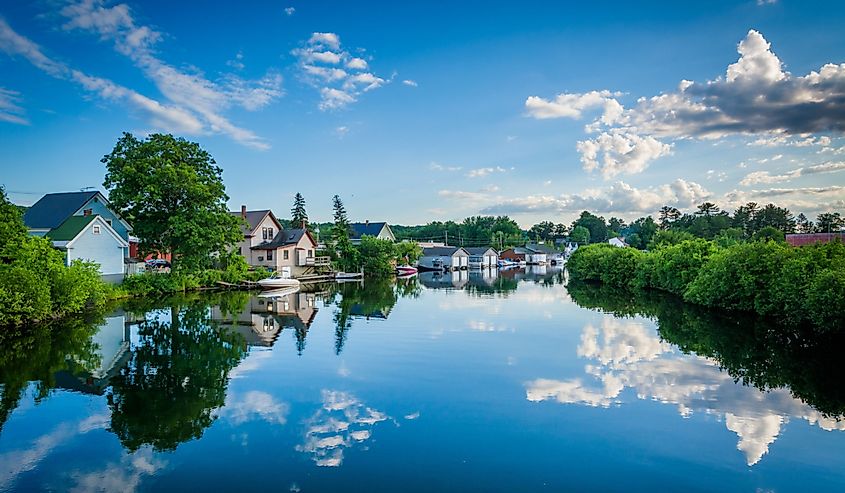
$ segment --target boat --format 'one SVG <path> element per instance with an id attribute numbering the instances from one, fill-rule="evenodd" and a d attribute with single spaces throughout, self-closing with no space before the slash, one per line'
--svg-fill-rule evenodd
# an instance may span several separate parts
<path id="1" fill-rule="evenodd" d="M 298 286 L 292 286 L 281 288 L 269 290 L 263 292 L 257 295 L 258 297 L 265 298 L 276 298 L 281 297 L 298 292 L 301 286 L 297 285 Z"/>
<path id="2" fill-rule="evenodd" d="M 301 282 L 296 279 L 279 277 L 275 276 L 270 277 L 258 281 L 258 285 L 263 289 L 269 290 L 276 289 L 292 287 L 299 287 Z"/>
<path id="3" fill-rule="evenodd" d="M 356 273 L 338 272 L 334 275 L 336 280 L 357 280 L 363 278 L 363 273 L 359 272 Z"/>
<path id="4" fill-rule="evenodd" d="M 419 271 L 417 268 L 409 265 L 401 265 L 396 267 L 396 271 L 397 275 L 402 276 L 406 275 L 415 274 Z"/>

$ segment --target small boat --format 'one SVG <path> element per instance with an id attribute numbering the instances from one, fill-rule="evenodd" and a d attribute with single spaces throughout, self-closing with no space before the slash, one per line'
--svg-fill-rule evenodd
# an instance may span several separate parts
<path id="1" fill-rule="evenodd" d="M 276 298 L 281 297 L 298 292 L 301 286 L 297 286 L 293 286 L 275 289 L 265 291 L 259 294 L 258 293 L 258 297 L 265 298 Z"/>
<path id="2" fill-rule="evenodd" d="M 263 289 L 268 289 L 266 290 L 274 289 L 294 287 L 299 287 L 301 282 L 296 279 L 272 276 L 258 281 L 258 285 Z"/>
<path id="3" fill-rule="evenodd" d="M 363 274 L 359 272 L 357 273 L 338 272 L 334 275 L 336 280 L 355 280 L 363 278 Z"/>
<path id="4" fill-rule="evenodd" d="M 417 268 L 409 265 L 401 265 L 396 267 L 396 271 L 397 275 L 401 276 L 415 274 L 419 271 Z"/>

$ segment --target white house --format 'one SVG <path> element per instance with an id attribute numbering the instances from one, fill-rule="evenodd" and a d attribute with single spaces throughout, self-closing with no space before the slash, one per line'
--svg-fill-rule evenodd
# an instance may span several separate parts
<path id="1" fill-rule="evenodd" d="M 351 223 L 350 226 L 351 233 L 350 238 L 351 243 L 355 245 L 360 244 L 362 236 L 371 236 L 376 238 L 395 242 L 396 240 L 395 236 L 390 227 L 386 222 L 372 222 L 366 221 L 362 223 Z"/>
<path id="2" fill-rule="evenodd" d="M 468 266 L 471 268 L 481 269 L 482 268 L 493 268 L 497 266 L 498 258 L 498 253 L 493 248 L 487 247 L 466 247 L 465 250 L 469 253 Z"/>
<path id="3" fill-rule="evenodd" d="M 92 215 L 83 216 L 71 216 L 64 220 L 59 226 L 48 231 L 44 236 L 52 242 L 53 246 L 65 252 L 65 259 L 68 266 L 76 259 L 93 262 L 99 264 L 101 274 L 105 280 L 119 282 L 124 277 L 124 258 L 129 245 L 101 215 Z"/>
<path id="4" fill-rule="evenodd" d="M 622 237 L 615 237 L 608 240 L 608 244 L 618 247 L 624 248 L 629 246 Z"/>
<path id="5" fill-rule="evenodd" d="M 467 269 L 469 264 L 469 254 L 463 247 L 444 246 L 446 247 L 438 247 L 424 248 L 422 257 L 419 260 L 418 267 L 423 270 L 458 270 Z"/>

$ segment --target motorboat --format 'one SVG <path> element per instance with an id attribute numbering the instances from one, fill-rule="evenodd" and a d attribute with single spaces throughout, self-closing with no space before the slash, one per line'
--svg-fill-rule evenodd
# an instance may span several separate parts
<path id="1" fill-rule="evenodd" d="M 268 290 L 258 294 L 258 297 L 265 298 L 277 298 L 281 297 L 298 292 L 301 286 L 297 285 L 298 286 L 292 286 L 281 288 Z"/>
<path id="2" fill-rule="evenodd" d="M 418 268 L 408 265 L 401 265 L 396 267 L 396 272 L 398 276 L 402 276 L 414 274 L 418 272 Z"/>
<path id="3" fill-rule="evenodd" d="M 294 287 L 299 287 L 301 282 L 296 279 L 274 276 L 269 277 L 258 281 L 258 285 L 263 289 L 269 290 L 276 289 Z"/>
<path id="4" fill-rule="evenodd" d="M 335 275 L 335 279 L 339 281 L 348 280 L 358 280 L 363 278 L 363 273 L 359 272 L 354 272 L 350 273 L 344 272 L 337 272 Z"/>

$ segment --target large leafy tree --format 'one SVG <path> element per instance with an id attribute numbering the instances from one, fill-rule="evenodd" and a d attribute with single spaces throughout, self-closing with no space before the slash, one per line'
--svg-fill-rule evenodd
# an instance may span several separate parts
<path id="1" fill-rule="evenodd" d="M 8 244 L 13 241 L 19 240 L 27 235 L 27 230 L 22 220 L 21 212 L 18 207 L 9 202 L 4 187 L 0 186 L 0 251 Z"/>
<path id="2" fill-rule="evenodd" d="M 582 226 L 590 231 L 589 241 L 594 243 L 603 242 L 608 239 L 608 227 L 603 217 L 592 214 L 587 211 L 583 211 L 579 217 L 573 222 L 572 227 L 573 229 L 579 226 Z"/>
<path id="3" fill-rule="evenodd" d="M 294 204 L 291 210 L 291 214 L 292 220 L 290 225 L 294 228 L 301 228 L 308 223 L 308 216 L 305 207 L 305 200 L 301 193 L 296 193 L 294 200 Z"/>
<path id="4" fill-rule="evenodd" d="M 222 171 L 210 154 L 197 144 L 172 135 L 154 134 L 143 140 L 125 132 L 111 152 L 102 158 L 107 170 L 104 186 L 109 192 L 109 200 L 133 226 L 133 234 L 139 238 L 139 248 L 142 253 L 169 252 L 173 254 L 174 264 L 182 267 L 200 268 L 211 264 L 211 253 L 222 251 L 242 239 L 238 218 L 230 214 L 226 205 L 228 199 L 222 179 Z"/>
<path id="5" fill-rule="evenodd" d="M 838 232 L 845 225 L 845 221 L 837 211 L 833 213 L 823 213 L 818 215 L 817 220 L 817 231 L 822 232 Z"/>

